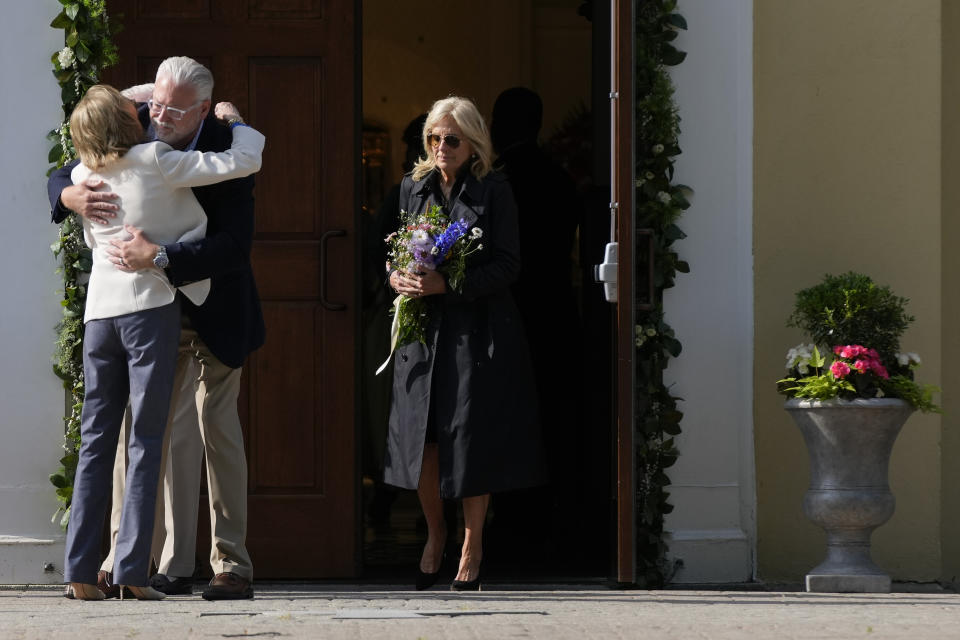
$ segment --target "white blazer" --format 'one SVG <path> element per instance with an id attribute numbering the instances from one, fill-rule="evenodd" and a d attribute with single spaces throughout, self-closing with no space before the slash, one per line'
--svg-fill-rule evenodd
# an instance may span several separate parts
<path id="1" fill-rule="evenodd" d="M 111 191 L 119 195 L 117 217 L 102 225 L 83 220 L 85 241 L 93 252 L 92 268 L 88 286 L 84 322 L 160 307 L 174 301 L 175 290 L 162 270 L 151 268 L 129 273 L 116 268 L 106 253 L 112 239 L 127 239 L 124 223 L 142 229 L 152 242 L 162 245 L 201 239 L 205 235 L 207 218 L 190 188 L 247 176 L 259 170 L 265 137 L 248 126 L 234 126 L 232 148 L 223 152 L 177 151 L 161 141 L 135 145 L 121 158 L 98 171 L 92 171 L 81 163 L 73 169 L 71 175 L 74 185 L 93 178 L 106 183 L 98 190 Z M 209 279 L 182 286 L 181 290 L 196 304 L 202 304 L 209 292 Z"/>

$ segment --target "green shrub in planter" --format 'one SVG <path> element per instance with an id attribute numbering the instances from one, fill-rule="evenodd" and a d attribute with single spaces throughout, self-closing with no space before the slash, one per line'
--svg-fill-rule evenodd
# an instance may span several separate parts
<path id="1" fill-rule="evenodd" d="M 800 328 L 809 335 L 816 345 L 832 347 L 838 345 L 865 345 L 877 350 L 885 364 L 890 365 L 895 361 L 895 355 L 899 350 L 899 339 L 914 318 L 905 312 L 908 299 L 895 295 L 888 286 L 877 285 L 870 277 L 852 271 L 839 276 L 826 275 L 821 283 L 797 292 L 794 310 L 788 321 L 788 326 Z"/>

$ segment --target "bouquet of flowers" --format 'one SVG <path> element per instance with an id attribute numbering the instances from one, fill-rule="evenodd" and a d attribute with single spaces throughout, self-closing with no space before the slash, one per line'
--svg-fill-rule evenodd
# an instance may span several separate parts
<path id="1" fill-rule="evenodd" d="M 423 273 L 428 270 L 440 271 L 446 275 L 449 286 L 455 291 L 461 291 L 468 256 L 484 247 L 479 242 L 483 231 L 476 227 L 471 228 L 465 220 L 451 221 L 437 205 L 433 205 L 420 214 L 401 211 L 401 227 L 386 237 L 390 263 L 396 269 L 410 273 Z M 394 300 L 391 346 L 391 356 L 396 347 L 416 341 L 425 342 L 429 311 L 428 299 L 410 298 L 400 295 Z M 389 361 L 389 357 L 377 372 L 381 372 Z"/>

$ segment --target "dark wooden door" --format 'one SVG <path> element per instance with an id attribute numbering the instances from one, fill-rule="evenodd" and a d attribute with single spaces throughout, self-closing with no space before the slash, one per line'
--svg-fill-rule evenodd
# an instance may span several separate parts
<path id="1" fill-rule="evenodd" d="M 358 134 L 357 100 L 358 0 L 109 0 L 108 10 L 125 27 L 117 39 L 122 62 L 105 79 L 121 87 L 152 81 L 159 60 L 172 55 L 188 55 L 209 66 L 215 77 L 214 101 L 229 100 L 267 137 L 263 168 L 256 178 L 256 227 L 253 262 L 267 325 L 267 343 L 246 362 L 240 413 L 244 425 L 249 469 L 249 547 L 257 577 L 350 577 L 358 571 L 355 447 L 355 223 Z M 210 537 L 203 515 L 197 556 L 207 558 Z"/>

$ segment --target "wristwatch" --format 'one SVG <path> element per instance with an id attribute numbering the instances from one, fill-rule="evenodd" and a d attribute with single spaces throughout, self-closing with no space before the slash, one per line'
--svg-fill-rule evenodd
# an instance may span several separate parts
<path id="1" fill-rule="evenodd" d="M 169 258 L 168 258 L 165 246 L 159 244 L 157 251 L 157 253 L 153 259 L 153 263 L 157 268 L 162 270 L 167 268 L 169 265 Z"/>
<path id="2" fill-rule="evenodd" d="M 235 125 L 246 125 L 242 117 L 238 115 L 229 117 L 225 120 L 226 124 L 232 128 Z"/>

